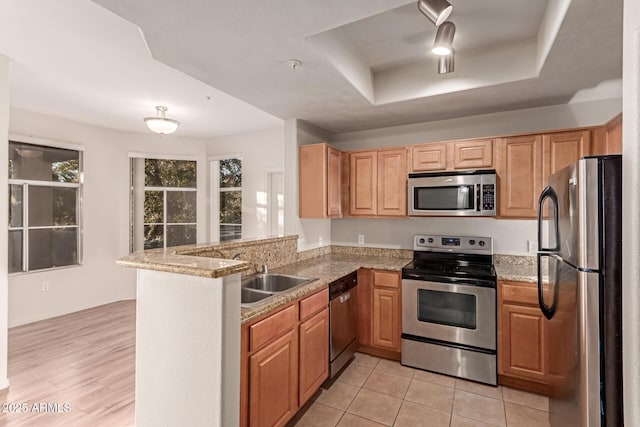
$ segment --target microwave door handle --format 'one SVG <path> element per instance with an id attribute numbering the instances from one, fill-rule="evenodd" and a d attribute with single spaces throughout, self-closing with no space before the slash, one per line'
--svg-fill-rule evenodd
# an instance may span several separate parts
<path id="1" fill-rule="evenodd" d="M 480 196 L 481 190 L 481 184 L 477 183 L 479 184 L 476 184 L 476 211 L 480 212 L 481 210 L 480 201 L 481 203 L 481 194 Z"/>

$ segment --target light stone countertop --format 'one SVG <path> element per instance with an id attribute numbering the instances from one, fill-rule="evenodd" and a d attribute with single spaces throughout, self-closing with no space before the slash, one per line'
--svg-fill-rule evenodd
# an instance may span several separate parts
<path id="1" fill-rule="evenodd" d="M 155 249 L 135 252 L 118 260 L 117 264 L 122 266 L 152 270 L 210 278 L 218 278 L 241 272 L 250 268 L 250 263 L 243 261 L 239 261 L 226 259 L 176 254 L 177 248 L 173 247 L 165 249 Z"/>
<path id="2" fill-rule="evenodd" d="M 536 265 L 499 264 L 494 264 L 498 280 L 513 281 L 522 282 L 537 283 L 537 270 Z"/>
<path id="3" fill-rule="evenodd" d="M 332 282 L 361 268 L 365 268 L 396 271 L 401 271 L 402 267 L 412 260 L 408 258 L 396 258 L 341 254 L 334 253 L 291 264 L 270 270 L 270 273 L 276 273 L 316 278 L 317 280 L 301 287 L 285 292 L 267 300 L 263 304 L 259 304 L 251 308 L 241 308 L 241 323 L 245 323 L 257 318 L 304 296 L 325 288 Z"/>

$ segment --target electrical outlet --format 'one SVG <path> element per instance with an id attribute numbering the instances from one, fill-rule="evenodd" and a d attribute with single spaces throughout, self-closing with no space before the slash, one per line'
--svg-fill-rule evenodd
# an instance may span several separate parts
<path id="1" fill-rule="evenodd" d="M 363 234 L 359 234 L 358 237 L 358 244 L 363 245 L 365 241 L 365 236 Z"/>
<path id="2" fill-rule="evenodd" d="M 49 283 L 47 282 L 43 282 L 42 285 L 42 292 L 48 292 L 49 290 Z"/>
<path id="3" fill-rule="evenodd" d="M 318 240 L 319 246 L 322 246 L 323 244 L 323 237 L 321 236 L 319 236 Z"/>
<path id="4" fill-rule="evenodd" d="M 529 240 L 528 242 L 527 240 L 528 248 L 528 252 L 531 253 L 537 253 L 538 249 L 538 242 L 534 240 Z"/>

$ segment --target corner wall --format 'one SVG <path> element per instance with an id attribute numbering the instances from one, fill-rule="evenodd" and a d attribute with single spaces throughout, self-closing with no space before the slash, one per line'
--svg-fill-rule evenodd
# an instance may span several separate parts
<path id="1" fill-rule="evenodd" d="M 9 97 L 10 93 L 9 78 L 9 61 L 6 56 L 0 55 L 0 224 L 5 224 L 0 229 L 0 251 L 0 390 L 8 387 L 7 372 L 8 341 L 8 304 L 9 296 L 8 271 L 8 230 L 7 226 L 8 222 L 8 143 L 9 121 Z"/>
<path id="2" fill-rule="evenodd" d="M 206 161 L 206 144 L 203 140 L 143 133 L 122 132 L 21 110 L 11 109 L 10 132 L 17 135 L 71 143 L 84 146 L 83 225 L 83 254 L 81 266 L 47 271 L 13 275 L 9 277 L 9 326 L 15 326 L 120 300 L 135 298 L 136 270 L 117 266 L 114 261 L 129 253 L 129 152 L 167 154 L 196 157 L 200 163 L 197 177 L 199 189 L 197 203 L 198 241 L 203 242 L 207 234 L 206 185 L 206 168 L 201 167 Z M 49 282 L 49 292 L 42 292 L 41 288 L 43 282 Z M 6 262 L 7 257 L 0 254 L 0 262 Z M 5 171 L 7 163 L 0 160 Z M 0 186 L 2 192 L 8 186 Z M 6 205 L 2 212 L 7 212 Z"/>

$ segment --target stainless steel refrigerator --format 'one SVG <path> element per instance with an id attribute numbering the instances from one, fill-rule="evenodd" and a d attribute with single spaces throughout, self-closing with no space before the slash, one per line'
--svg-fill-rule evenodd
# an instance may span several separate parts
<path id="1" fill-rule="evenodd" d="M 621 313 L 621 186 L 621 156 L 585 157 L 551 176 L 539 199 L 538 214 L 538 295 L 540 308 L 546 318 L 545 359 L 550 385 L 550 422 L 552 426 L 623 426 L 622 401 Z M 543 236 L 543 224 L 546 220 L 548 225 L 547 236 Z"/>

